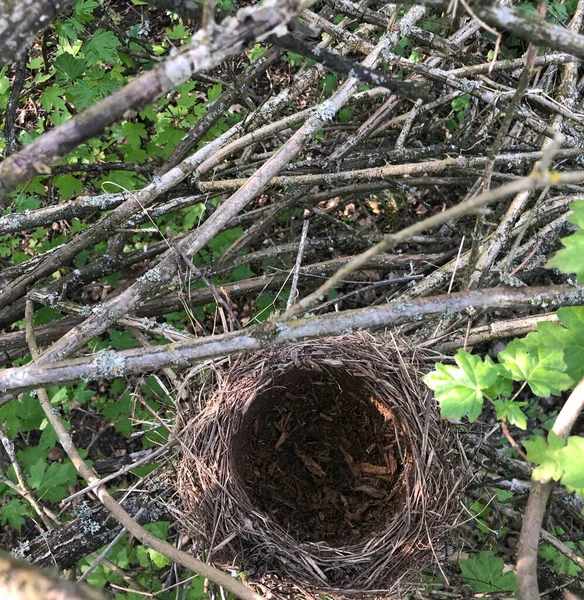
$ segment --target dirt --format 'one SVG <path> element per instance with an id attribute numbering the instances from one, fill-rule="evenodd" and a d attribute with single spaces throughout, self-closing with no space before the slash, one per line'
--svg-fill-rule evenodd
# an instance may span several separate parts
<path id="1" fill-rule="evenodd" d="M 299 541 L 326 542 L 334 546 L 356 543 L 382 528 L 393 512 L 392 507 L 399 501 L 403 472 L 396 434 L 397 427 L 392 412 L 363 390 L 362 381 L 334 371 L 294 370 L 278 380 L 253 402 L 244 419 L 233 447 L 236 469 L 254 506 L 264 511 L 285 530 Z"/>

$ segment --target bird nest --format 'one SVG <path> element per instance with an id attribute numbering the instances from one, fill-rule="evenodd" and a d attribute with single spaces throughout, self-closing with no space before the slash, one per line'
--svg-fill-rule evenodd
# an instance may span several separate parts
<path id="1" fill-rule="evenodd" d="M 303 343 L 236 359 L 229 368 L 216 370 L 203 387 L 207 402 L 183 433 L 184 455 L 180 466 L 179 487 L 187 527 L 205 538 L 211 559 L 245 570 L 249 579 L 276 579 L 328 593 L 345 594 L 393 588 L 403 575 L 432 557 L 431 548 L 452 526 L 463 481 L 458 441 L 452 428 L 440 418 L 431 395 L 420 380 L 424 365 L 419 351 L 398 338 L 362 333 Z"/>

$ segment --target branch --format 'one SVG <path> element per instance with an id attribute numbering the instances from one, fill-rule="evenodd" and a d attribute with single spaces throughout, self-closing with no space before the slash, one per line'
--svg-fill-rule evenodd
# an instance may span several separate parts
<path id="1" fill-rule="evenodd" d="M 143 528 L 109 493 L 104 486 L 95 487 L 95 493 L 103 504 L 120 523 L 137 539 L 144 545 L 157 551 L 186 568 L 217 584 L 243 600 L 263 600 L 261 596 L 230 575 L 176 548 L 167 542 L 158 538 Z M 57 413 L 52 406 L 45 388 L 37 388 L 37 395 L 42 408 L 48 420 L 52 426 L 63 448 L 79 473 L 88 484 L 94 484 L 101 481 L 91 467 L 84 461 Z M 27 300 L 26 321 L 27 339 L 33 359 L 38 358 L 38 348 L 34 336 L 32 320 L 32 302 Z"/>
<path id="2" fill-rule="evenodd" d="M 365 262 L 380 253 L 388 251 L 418 233 L 444 224 L 458 217 L 472 212 L 488 204 L 510 195 L 526 190 L 537 189 L 561 182 L 563 176 L 547 171 L 543 173 L 536 173 L 504 185 L 464 201 L 453 207 L 414 224 L 395 234 L 387 234 L 383 240 L 360 255 L 351 263 L 340 270 L 314 292 L 300 301 L 285 313 L 284 317 L 289 318 L 299 314 L 311 306 L 324 295 L 336 287 L 341 280 L 346 278 L 355 270 L 361 267 L 362 262 Z M 566 178 L 572 181 L 584 179 L 584 171 L 577 171 L 566 174 Z"/>
<path id="3" fill-rule="evenodd" d="M 564 27 L 546 22 L 541 22 L 523 15 L 515 8 L 496 3 L 488 3 L 475 2 L 472 7 L 476 14 L 488 24 L 511 33 L 531 43 L 571 54 L 580 58 L 584 58 L 584 37 Z"/>
<path id="4" fill-rule="evenodd" d="M 44 29 L 53 21 L 59 11 L 72 4 L 72 0 L 40 0 L 25 3 L 16 1 L 0 0 L 0 67 L 18 58 L 26 49 L 32 40 L 35 34 Z"/>
<path id="5" fill-rule="evenodd" d="M 102 378 L 114 378 L 149 372 L 168 367 L 185 367 L 199 362 L 235 354 L 276 347 L 309 339 L 340 335 L 349 331 L 381 329 L 447 313 L 494 309 L 499 310 L 521 307 L 578 305 L 584 303 L 584 289 L 571 286 L 548 286 L 529 288 L 489 288 L 477 291 L 448 294 L 406 302 L 326 314 L 310 318 L 302 318 L 291 321 L 272 321 L 240 331 L 198 339 L 193 342 L 171 344 L 118 352 L 110 351 L 91 356 L 47 364 L 31 363 L 21 367 L 0 370 L 0 390 L 13 393 L 50 385 L 59 385 L 80 380 L 93 381 Z M 7 398 L 2 397 L 0 403 L 5 405 Z"/>
<path id="6" fill-rule="evenodd" d="M 540 600 L 537 578 L 537 556 L 541 526 L 550 494 L 554 486 L 554 482 L 545 482 L 532 476 L 532 484 L 519 539 L 517 562 L 517 578 L 520 600 Z M 565 439 L 567 438 L 576 420 L 584 408 L 584 378 L 575 388 L 564 405 L 557 418 L 552 429 L 555 434 Z"/>
<path id="7" fill-rule="evenodd" d="M 406 164 L 391 164 L 386 166 L 340 172 L 322 173 L 299 175 L 286 175 L 273 177 L 269 182 L 269 187 L 279 187 L 326 184 L 377 180 L 389 177 L 411 176 L 417 174 L 437 173 L 450 169 L 467 169 L 475 167 L 484 166 L 488 159 L 484 156 L 470 157 L 460 157 Z M 197 186 L 203 192 L 213 192 L 233 190 L 239 189 L 243 184 L 252 181 L 258 175 L 254 173 L 251 177 L 225 180 L 209 181 L 198 181 Z M 506 153 L 498 155 L 495 159 L 495 163 L 514 163 L 533 162 L 539 160 L 543 157 L 543 152 L 526 152 L 522 153 Z M 556 153 L 557 158 L 575 157 L 582 154 L 582 148 L 569 148 Z M 215 155 L 204 164 L 206 169 L 215 163 Z"/>
<path id="8" fill-rule="evenodd" d="M 17 559 L 5 552 L 0 552 L 0 594 L 7 600 L 60 600 L 65 598 L 69 600 L 105 600 L 105 596 L 95 589 L 91 588 L 85 584 L 76 584 L 58 576 L 50 571 L 40 569 Z"/>
<path id="9" fill-rule="evenodd" d="M 42 135 L 21 151 L 5 159 L 0 165 L 0 199 L 17 186 L 36 175 L 50 173 L 50 167 L 84 141 L 100 134 L 108 127 L 123 119 L 127 112 L 140 110 L 176 86 L 191 78 L 194 74 L 217 66 L 228 57 L 239 53 L 249 44 L 263 39 L 272 34 L 277 35 L 282 29 L 299 11 L 302 4 L 300 0 L 272 1 L 240 11 L 237 16 L 226 20 L 210 39 L 208 32 L 199 31 L 194 35 L 190 48 L 138 77 L 127 85 L 51 131 Z"/>
<path id="10" fill-rule="evenodd" d="M 267 40 L 277 46 L 296 53 L 315 61 L 342 75 L 353 77 L 357 77 L 362 81 L 384 87 L 408 98 L 415 99 L 421 98 L 428 101 L 432 98 L 427 91 L 420 85 L 414 82 L 405 82 L 395 77 L 374 69 L 346 60 L 339 55 L 320 48 L 313 50 L 301 41 L 290 35 L 285 35 L 280 37 L 272 36 Z"/>

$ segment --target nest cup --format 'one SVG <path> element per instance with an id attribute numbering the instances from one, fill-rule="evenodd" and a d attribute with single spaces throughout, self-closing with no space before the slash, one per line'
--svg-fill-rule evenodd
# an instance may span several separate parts
<path id="1" fill-rule="evenodd" d="M 230 368 L 216 369 L 202 385 L 204 406 L 182 434 L 185 451 L 180 467 L 179 487 L 183 508 L 183 520 L 189 531 L 203 536 L 214 561 L 245 570 L 249 578 L 291 583 L 327 593 L 349 594 L 381 589 L 392 591 L 406 573 L 432 560 L 432 546 L 452 528 L 464 479 L 456 432 L 439 416 L 431 395 L 420 380 L 424 363 L 420 352 L 400 338 L 359 333 L 305 343 L 235 359 Z"/>

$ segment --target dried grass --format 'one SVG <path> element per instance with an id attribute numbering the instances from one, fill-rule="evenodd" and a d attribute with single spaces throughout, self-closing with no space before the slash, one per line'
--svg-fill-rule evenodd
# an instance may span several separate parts
<path id="1" fill-rule="evenodd" d="M 180 466 L 179 481 L 183 522 L 190 532 L 203 536 L 213 560 L 245 569 L 250 579 L 273 578 L 325 593 L 350 594 L 381 589 L 394 590 L 404 576 L 422 564 L 432 562 L 434 544 L 450 530 L 460 507 L 458 499 L 465 481 L 458 441 L 452 427 L 440 418 L 430 394 L 419 378 L 424 369 L 423 356 L 407 342 L 392 335 L 374 337 L 366 332 L 300 344 L 236 359 L 232 367 L 215 368 L 205 386 L 207 401 L 183 432 L 184 455 Z M 255 400 L 255 414 L 268 410 L 265 398 L 274 398 L 274 383 L 288 380 L 292 388 L 299 375 L 310 377 L 330 377 L 338 386 L 357 381 L 362 391 L 362 398 L 368 398 L 387 422 L 394 428 L 400 463 L 399 477 L 393 482 L 386 516 L 362 531 L 362 535 L 349 543 L 317 540 L 300 541 L 254 502 L 254 492 L 245 481 L 246 444 L 241 432 L 250 430 L 246 418 Z"/>

